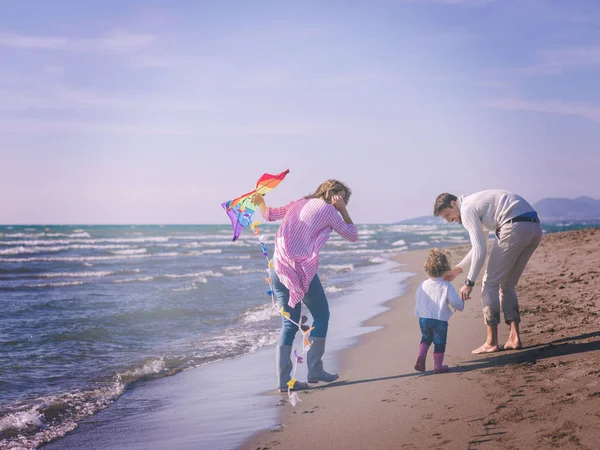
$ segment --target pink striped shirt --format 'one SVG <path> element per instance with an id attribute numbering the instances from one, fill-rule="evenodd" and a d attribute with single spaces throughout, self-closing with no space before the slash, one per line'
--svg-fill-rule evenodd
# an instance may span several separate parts
<path id="1" fill-rule="evenodd" d="M 333 205 L 326 203 L 323 199 L 300 199 L 280 208 L 267 208 L 265 219 L 269 221 L 284 219 L 275 237 L 275 246 L 273 262 L 277 274 L 280 280 L 290 291 L 289 306 L 293 308 L 302 300 L 312 280 L 317 273 L 319 251 L 329 238 L 330 234 L 334 230 L 349 242 L 356 242 L 358 238 L 358 233 L 355 225 L 346 223 Z"/>

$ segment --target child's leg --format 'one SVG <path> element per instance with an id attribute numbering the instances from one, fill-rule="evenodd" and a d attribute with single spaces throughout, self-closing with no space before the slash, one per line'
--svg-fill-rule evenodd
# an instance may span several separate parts
<path id="1" fill-rule="evenodd" d="M 426 358 L 427 352 L 433 340 L 433 330 L 430 325 L 430 319 L 426 319 L 420 318 L 419 320 L 422 336 L 420 344 L 418 357 L 415 366 L 415 370 L 422 372 L 426 371 Z"/>
<path id="2" fill-rule="evenodd" d="M 442 364 L 443 362 L 446 345 L 447 337 L 448 326 L 448 322 L 436 320 L 434 326 L 433 334 L 434 352 L 434 369 L 435 373 L 444 373 L 449 371 L 448 366 Z"/>

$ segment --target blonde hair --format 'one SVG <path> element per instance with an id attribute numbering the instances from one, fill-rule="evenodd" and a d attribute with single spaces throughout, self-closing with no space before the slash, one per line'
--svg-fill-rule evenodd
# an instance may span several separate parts
<path id="1" fill-rule="evenodd" d="M 449 255 L 448 251 L 442 251 L 437 248 L 432 248 L 429 253 L 424 265 L 424 270 L 429 276 L 434 278 L 441 277 L 447 272 L 451 270 L 449 259 Z"/>
<path id="2" fill-rule="evenodd" d="M 352 193 L 351 189 L 343 183 L 337 180 L 333 179 L 329 179 L 321 184 L 313 194 L 308 195 L 304 197 L 305 199 L 318 198 L 323 200 L 328 203 L 331 203 L 333 196 L 338 194 L 341 191 L 345 191 L 344 202 L 348 204 L 350 197 Z"/>

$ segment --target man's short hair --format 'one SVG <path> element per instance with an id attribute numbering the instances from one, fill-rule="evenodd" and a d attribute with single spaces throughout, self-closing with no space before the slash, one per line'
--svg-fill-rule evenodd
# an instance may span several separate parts
<path id="1" fill-rule="evenodd" d="M 434 205 L 434 216 L 439 216 L 441 211 L 444 209 L 452 207 L 451 202 L 457 200 L 457 196 L 447 193 L 441 193 L 436 199 Z"/>

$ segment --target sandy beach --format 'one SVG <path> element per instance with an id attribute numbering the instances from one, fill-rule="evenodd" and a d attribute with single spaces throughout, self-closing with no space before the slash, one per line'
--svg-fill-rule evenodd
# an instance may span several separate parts
<path id="1" fill-rule="evenodd" d="M 414 312 L 414 291 L 425 276 L 421 268 L 427 251 L 406 252 L 397 257 L 403 271 L 417 274 L 404 281 L 408 288 L 405 294 L 388 302 L 389 309 L 365 324 L 382 327 L 360 338 L 358 345 L 342 352 L 339 382 L 301 392 L 302 404 L 280 408 L 280 426 L 256 434 L 244 444 L 243 449 L 339 449 L 464 448 L 512 449 L 523 448 L 600 448 L 600 229 L 590 229 L 545 235 L 518 285 L 522 321 L 521 325 L 524 348 L 518 351 L 504 351 L 483 356 L 470 353 L 486 339 L 480 304 L 480 280 L 464 311 L 454 315 L 450 321 L 445 363 L 452 369 L 448 374 L 433 374 L 431 350 L 425 374 L 415 372 L 414 367 L 420 335 Z M 451 249 L 452 261 L 457 262 L 469 248 L 462 246 Z M 508 326 L 501 325 L 500 343 L 508 337 Z M 454 283 L 458 289 L 465 278 L 459 278 Z"/>

